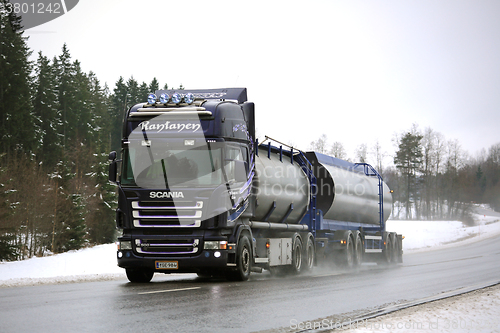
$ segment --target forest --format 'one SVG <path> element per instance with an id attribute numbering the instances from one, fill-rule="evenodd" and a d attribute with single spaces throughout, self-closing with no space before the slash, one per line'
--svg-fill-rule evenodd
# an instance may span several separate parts
<path id="1" fill-rule="evenodd" d="M 94 73 L 83 72 L 79 61 L 73 59 L 66 45 L 62 46 L 61 54 L 51 59 L 38 52 L 35 62 L 29 60 L 33 51 L 28 48 L 19 16 L 2 12 L 0 26 L 0 189 L 0 260 L 16 260 L 73 250 L 92 245 L 113 242 L 116 237 L 115 223 L 116 187 L 108 182 L 108 155 L 111 150 L 120 150 L 121 125 L 124 112 L 133 103 L 144 99 L 148 92 L 159 89 L 159 83 L 154 77 L 149 84 L 137 82 L 133 77 L 125 81 L 121 76 L 112 91 L 100 82 Z"/>
<path id="2" fill-rule="evenodd" d="M 83 72 L 79 61 L 72 58 L 67 45 L 62 45 L 61 54 L 51 59 L 41 53 L 37 53 L 36 61 L 29 61 L 33 51 L 28 48 L 19 17 L 14 14 L 0 13 L 0 260 L 18 260 L 62 252 L 115 241 L 116 235 L 115 223 L 116 187 L 108 181 L 108 153 L 113 150 L 120 151 L 121 121 L 125 111 L 135 102 L 144 100 L 148 93 L 159 88 L 160 84 L 155 77 L 148 83 L 119 77 L 112 91 L 106 84 L 102 84 L 93 72 Z M 489 204 L 500 210 L 500 143 L 491 147 L 480 156 L 472 158 L 461 149 L 458 141 L 448 141 L 439 133 L 429 128 L 422 131 L 416 126 L 395 136 L 396 156 L 386 156 L 378 143 L 361 145 L 356 152 L 354 160 L 358 162 L 370 162 L 376 167 L 393 190 L 394 206 L 393 219 L 457 219 L 471 223 L 472 202 Z M 329 145 L 325 135 L 312 143 L 310 148 L 341 158 L 348 158 L 340 142 Z M 387 159 L 391 167 L 385 167 Z"/>

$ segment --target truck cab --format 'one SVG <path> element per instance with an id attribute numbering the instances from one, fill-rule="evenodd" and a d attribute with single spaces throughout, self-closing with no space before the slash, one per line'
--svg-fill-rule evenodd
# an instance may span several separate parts
<path id="1" fill-rule="evenodd" d="M 121 159 L 117 160 L 114 151 L 110 155 L 110 179 L 118 184 L 118 208 L 116 214 L 117 227 L 123 231 L 123 235 L 119 238 L 118 265 L 126 269 L 127 275 L 131 281 L 141 282 L 150 280 L 154 272 L 191 272 L 207 275 L 216 272 L 233 271 L 236 266 L 235 246 L 237 242 L 235 224 L 248 210 L 254 172 L 254 149 L 253 145 L 254 129 L 254 104 L 246 101 L 246 88 L 233 88 L 216 90 L 190 91 L 162 90 L 148 96 L 148 102 L 134 105 L 126 113 L 123 124 Z"/>

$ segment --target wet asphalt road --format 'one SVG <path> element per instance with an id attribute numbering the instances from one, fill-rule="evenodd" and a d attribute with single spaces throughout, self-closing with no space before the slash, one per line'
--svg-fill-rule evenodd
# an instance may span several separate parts
<path id="1" fill-rule="evenodd" d="M 365 265 L 357 272 L 342 272 L 330 269 L 316 269 L 308 276 L 276 278 L 266 274 L 254 274 L 248 282 L 206 281 L 197 279 L 195 275 L 155 276 L 152 283 L 142 285 L 129 283 L 126 279 L 113 281 L 62 284 L 27 287 L 0 288 L 0 332 L 223 332 L 249 332 L 281 327 L 300 322 L 358 310 L 363 311 L 390 303 L 421 298 L 468 286 L 500 279 L 500 238 L 491 238 L 465 246 L 436 251 L 405 255 L 405 263 L 394 268 L 384 269 L 375 265 Z"/>

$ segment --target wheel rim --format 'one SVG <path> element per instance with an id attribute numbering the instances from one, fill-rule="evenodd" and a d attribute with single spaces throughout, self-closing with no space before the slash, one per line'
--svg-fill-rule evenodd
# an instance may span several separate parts
<path id="1" fill-rule="evenodd" d="M 307 253 L 307 263 L 308 269 L 311 269 L 313 267 L 314 261 L 314 248 L 310 241 L 309 243 Z"/>
<path id="2" fill-rule="evenodd" d="M 246 246 L 242 249 L 241 258 L 241 264 L 243 272 L 248 273 L 250 265 L 250 254 L 248 249 Z"/>
<path id="3" fill-rule="evenodd" d="M 387 241 L 386 248 L 386 259 L 388 263 L 391 263 L 392 259 L 392 241 L 390 239 Z"/>
<path id="4" fill-rule="evenodd" d="M 362 263 L 363 250 L 362 245 L 361 239 L 358 238 L 357 242 L 356 251 L 356 264 L 358 264 L 358 265 Z"/>
<path id="5" fill-rule="evenodd" d="M 299 244 L 296 244 L 294 251 L 295 251 L 294 262 L 295 270 L 298 271 L 299 271 L 302 264 L 302 260 L 301 247 Z"/>
<path id="6" fill-rule="evenodd" d="M 353 264 L 353 248 L 352 243 L 349 239 L 348 242 L 346 252 L 346 263 L 348 267 L 351 267 Z"/>

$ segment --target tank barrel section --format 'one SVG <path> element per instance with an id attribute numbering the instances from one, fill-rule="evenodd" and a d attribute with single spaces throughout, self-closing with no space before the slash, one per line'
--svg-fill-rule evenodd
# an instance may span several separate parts
<path id="1" fill-rule="evenodd" d="M 318 208 L 323 211 L 323 218 L 331 220 L 352 222 L 375 225 L 383 227 L 391 212 L 392 200 L 389 189 L 375 169 L 368 164 L 355 164 L 315 152 L 307 152 L 306 156 L 312 163 L 314 172 L 318 180 Z"/>
<path id="2" fill-rule="evenodd" d="M 256 143 L 256 174 L 254 182 L 254 192 L 256 199 L 256 204 L 254 221 L 279 223 L 298 224 L 307 212 L 309 207 L 311 192 L 310 183 L 306 174 L 299 163 L 294 163 L 294 161 L 300 153 L 292 150 L 284 150 L 282 146 L 278 147 L 272 146 L 270 141 L 267 145 Z"/>
<path id="3" fill-rule="evenodd" d="M 385 223 L 387 219 L 384 218 L 385 214 L 384 213 L 384 184 L 382 176 L 369 164 L 365 163 L 356 163 L 355 166 L 363 166 L 363 169 L 366 176 L 377 177 L 378 181 L 378 191 L 379 201 L 378 205 L 379 211 L 379 218 L 381 230 L 385 232 Z M 390 190 L 387 194 L 390 195 Z"/>
<path id="4" fill-rule="evenodd" d="M 322 211 L 324 219 L 336 221 L 352 222 L 378 226 L 385 231 L 385 223 L 391 212 L 392 197 L 388 188 L 378 173 L 371 165 L 364 163 L 355 164 L 315 152 L 303 152 L 287 145 L 290 150 L 284 150 L 282 144 L 278 147 L 271 145 L 271 141 L 280 142 L 266 136 L 266 144 L 256 144 L 256 178 L 254 184 L 254 188 L 256 199 L 255 221 L 295 224 L 306 223 L 303 219 L 311 206 L 315 211 L 310 213 L 312 219 L 316 217 L 316 208 Z M 314 230 L 314 224 L 311 220 L 310 228 Z"/>

